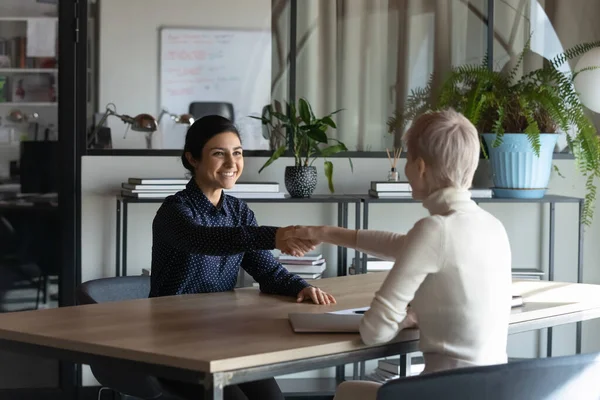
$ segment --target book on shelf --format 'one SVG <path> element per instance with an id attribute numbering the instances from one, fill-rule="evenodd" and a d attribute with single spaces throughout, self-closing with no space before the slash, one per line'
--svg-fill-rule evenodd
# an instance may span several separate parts
<path id="1" fill-rule="evenodd" d="M 319 279 L 322 277 L 322 273 L 295 273 L 295 275 L 297 275 L 302 278 L 306 280 L 314 280 Z"/>
<path id="2" fill-rule="evenodd" d="M 172 178 L 129 178 L 127 182 L 122 183 L 121 195 L 126 197 L 160 199 L 185 189 L 188 182 L 186 179 Z M 237 182 L 232 189 L 224 189 L 225 193 L 231 196 L 242 199 L 285 198 L 285 193 L 279 191 L 279 184 L 275 182 Z"/>
<path id="3" fill-rule="evenodd" d="M 396 358 L 391 358 L 378 360 L 378 365 L 376 370 L 383 376 L 399 376 L 401 371 L 400 370 L 400 357 Z M 424 367 L 424 362 L 422 357 L 417 356 L 415 357 L 410 357 L 410 368 L 409 375 L 418 375 L 423 371 Z"/>
<path id="4" fill-rule="evenodd" d="M 404 191 L 406 192 L 398 191 L 378 191 L 371 189 L 370 188 L 369 193 L 370 197 L 381 198 L 412 198 L 412 192 L 410 191 Z"/>
<path id="5" fill-rule="evenodd" d="M 386 191 L 380 190 L 370 189 L 368 194 L 372 197 L 379 198 L 412 198 L 412 191 Z M 468 190 L 470 190 L 472 198 L 492 198 L 493 194 L 492 190 L 488 188 L 472 188 Z"/>
<path id="6" fill-rule="evenodd" d="M 394 265 L 394 261 L 390 261 L 373 258 L 367 258 L 367 273 L 372 272 L 376 272 L 389 271 Z M 352 258 L 352 263 L 348 272 L 350 276 L 356 274 L 356 258 Z"/>
<path id="7" fill-rule="evenodd" d="M 412 188 L 408 182 L 403 182 L 381 181 L 371 181 L 371 190 L 378 192 L 412 192 Z"/>
<path id="8" fill-rule="evenodd" d="M 136 192 L 165 191 L 177 191 L 185 189 L 186 185 L 172 184 L 166 184 L 162 185 L 158 184 L 134 184 L 122 182 L 122 188 L 128 190 Z"/>
<path id="9" fill-rule="evenodd" d="M 512 275 L 513 279 L 536 280 L 542 280 L 546 274 L 542 271 L 537 269 L 523 268 L 525 269 L 520 268 L 516 269 L 512 269 Z"/>
<path id="10" fill-rule="evenodd" d="M 127 180 L 129 184 L 140 185 L 181 185 L 185 186 L 189 181 L 189 179 L 181 178 L 139 178 L 131 177 Z"/>
<path id="11" fill-rule="evenodd" d="M 282 254 L 278 256 L 278 260 L 281 262 L 291 260 L 301 261 L 299 260 L 314 261 L 319 260 L 323 258 L 322 254 L 318 253 L 310 253 L 308 254 L 303 255 L 305 256 L 297 257 L 285 254 Z"/>
<path id="12" fill-rule="evenodd" d="M 290 264 L 282 263 L 282 266 L 291 273 L 300 274 L 320 274 L 324 272 L 326 268 L 326 263 L 324 262 L 317 265 L 305 264 L 306 265 L 300 264 Z"/>
<path id="13" fill-rule="evenodd" d="M 121 190 L 121 195 L 125 197 L 137 198 L 142 199 L 144 198 L 149 199 L 163 199 L 167 197 L 176 193 L 175 191 L 167 192 L 134 192 L 127 190 Z"/>
<path id="14" fill-rule="evenodd" d="M 511 304 L 511 308 L 519 307 L 524 305 L 524 301 L 522 296 L 520 295 L 512 295 Z"/>

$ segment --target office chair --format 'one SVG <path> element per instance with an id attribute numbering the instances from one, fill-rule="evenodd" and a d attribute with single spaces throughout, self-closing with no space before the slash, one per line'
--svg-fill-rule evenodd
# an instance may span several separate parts
<path id="1" fill-rule="evenodd" d="M 231 103 L 223 102 L 191 102 L 189 108 L 189 113 L 192 114 L 196 121 L 197 120 L 208 115 L 218 115 L 226 118 L 232 121 L 235 121 L 235 118 L 233 106 Z"/>
<path id="2" fill-rule="evenodd" d="M 168 391 L 166 387 L 155 377 L 126 368 L 120 368 L 118 364 L 113 363 L 109 365 L 99 364 L 89 365 L 95 377 L 103 387 L 99 393 L 98 400 L 103 390 L 109 389 L 119 393 L 122 399 L 165 400 L 186 400 Z M 84 282 L 78 287 L 77 294 L 78 303 L 82 305 L 147 298 L 150 290 L 150 276 L 124 276 L 123 277 L 103 278 Z"/>
<path id="3" fill-rule="evenodd" d="M 594 400 L 600 398 L 600 352 L 588 354 L 517 361 L 505 364 L 489 366 L 464 368 L 406 378 L 402 378 L 387 382 L 378 391 L 377 400 L 415 399 L 428 400 L 438 399 L 451 400 L 548 400 Z"/>

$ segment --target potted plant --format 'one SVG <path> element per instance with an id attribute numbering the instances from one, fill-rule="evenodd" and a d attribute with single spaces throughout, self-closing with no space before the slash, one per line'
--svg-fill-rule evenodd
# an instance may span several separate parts
<path id="1" fill-rule="evenodd" d="M 539 198 L 545 195 L 552 168 L 552 157 L 559 130 L 565 133 L 568 145 L 574 156 L 581 172 L 586 178 L 586 192 L 583 216 L 586 224 L 591 223 L 596 191 L 595 178 L 600 176 L 600 144 L 595 127 L 586 115 L 572 81 L 579 72 L 567 73 L 558 69 L 567 61 L 599 46 L 600 42 L 580 44 L 544 63 L 543 67 L 524 74 L 517 80 L 517 74 L 524 57 L 529 48 L 529 41 L 518 57 L 514 67 L 501 71 L 489 70 L 486 58 L 481 65 L 466 65 L 453 68 L 438 89 L 432 86 L 433 76 L 425 87 L 412 91 L 408 97 L 402 112 L 397 111 L 388 122 L 389 131 L 401 130 L 418 115 L 424 112 L 452 107 L 466 116 L 477 128 L 482 138 L 481 145 L 483 156 L 490 159 L 494 195 L 498 197 L 521 198 Z"/>
<path id="2" fill-rule="evenodd" d="M 286 103 L 287 114 L 282 108 L 280 102 L 275 101 L 273 105 L 266 106 L 261 117 L 251 117 L 261 120 L 262 124 L 268 128 L 270 143 L 278 142 L 286 143 L 277 147 L 267 162 L 260 168 L 259 173 L 284 154 L 290 147 L 294 157 L 294 166 L 287 166 L 285 170 L 285 182 L 286 188 L 292 197 L 310 197 L 316 188 L 317 180 L 317 170 L 313 164 L 317 157 L 324 157 L 324 171 L 327 178 L 330 192 L 334 194 L 333 175 L 333 163 L 326 158 L 348 150 L 344 143 L 336 139 L 327 137 L 327 130 L 337 128 L 332 116 L 341 110 L 333 112 L 320 118 L 316 117 L 310 105 L 304 98 L 298 100 L 298 107 L 293 103 Z"/>

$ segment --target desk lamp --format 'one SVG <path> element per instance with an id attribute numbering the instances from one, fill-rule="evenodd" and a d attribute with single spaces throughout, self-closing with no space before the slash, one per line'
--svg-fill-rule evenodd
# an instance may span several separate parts
<path id="1" fill-rule="evenodd" d="M 15 123 L 19 123 L 26 122 L 30 120 L 34 120 L 35 122 L 39 118 L 39 114 L 37 113 L 25 114 L 20 110 L 16 109 L 12 109 L 14 110 L 11 110 L 7 117 L 8 120 Z"/>
<path id="2" fill-rule="evenodd" d="M 167 110 L 163 108 L 160 113 L 158 118 L 158 122 L 159 126 L 164 115 L 168 115 L 176 124 L 180 124 L 187 125 L 189 126 L 193 124 L 195 120 L 192 114 L 183 114 L 179 115 L 172 113 L 171 113 Z"/>
<path id="3" fill-rule="evenodd" d="M 91 134 L 90 139 L 97 139 L 97 133 L 109 116 L 113 115 L 119 117 L 123 122 L 127 124 L 127 128 L 124 135 L 124 139 L 130 126 L 133 131 L 146 133 L 146 144 L 148 149 L 152 149 L 151 141 L 152 135 L 158 128 L 158 123 L 154 117 L 146 113 L 139 114 L 134 117 L 127 115 L 121 115 L 116 113 L 116 107 L 113 103 L 109 103 L 106 107 L 106 110 L 104 115 L 94 129 L 93 133 Z"/>

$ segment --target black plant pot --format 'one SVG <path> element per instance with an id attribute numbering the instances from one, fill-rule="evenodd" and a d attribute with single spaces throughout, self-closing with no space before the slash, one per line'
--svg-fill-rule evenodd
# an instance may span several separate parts
<path id="1" fill-rule="evenodd" d="M 316 188 L 317 182 L 317 169 L 313 166 L 287 166 L 285 170 L 285 185 L 287 190 L 291 197 L 301 198 L 310 197 Z"/>

